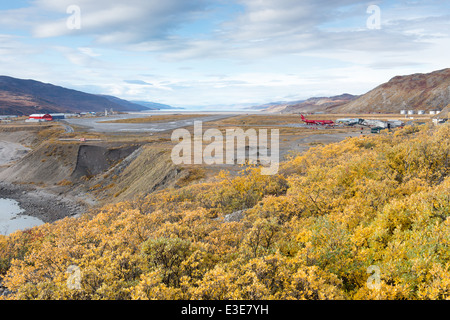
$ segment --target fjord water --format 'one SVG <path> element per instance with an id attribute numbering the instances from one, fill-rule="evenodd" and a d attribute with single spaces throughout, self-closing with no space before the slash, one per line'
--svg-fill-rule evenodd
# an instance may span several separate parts
<path id="1" fill-rule="evenodd" d="M 4 199 L 0 198 L 0 235 L 8 235 L 18 230 L 22 230 L 43 224 L 44 222 L 37 218 L 29 216 L 19 214 L 23 212 L 23 209 L 20 208 L 18 203 L 14 200 L 10 199 Z"/>

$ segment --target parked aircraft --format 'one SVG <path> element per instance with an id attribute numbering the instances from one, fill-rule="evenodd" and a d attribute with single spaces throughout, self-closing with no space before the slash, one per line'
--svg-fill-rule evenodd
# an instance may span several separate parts
<path id="1" fill-rule="evenodd" d="M 301 113 L 301 117 L 304 122 L 309 125 L 309 124 L 322 125 L 330 125 L 335 123 L 331 120 L 310 120 L 306 119 Z"/>

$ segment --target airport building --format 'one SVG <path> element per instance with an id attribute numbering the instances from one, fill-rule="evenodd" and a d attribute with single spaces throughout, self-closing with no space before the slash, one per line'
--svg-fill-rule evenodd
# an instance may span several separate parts
<path id="1" fill-rule="evenodd" d="M 51 116 L 53 120 L 60 120 L 65 119 L 65 114 L 63 113 L 53 113 L 49 115 Z"/>
<path id="2" fill-rule="evenodd" d="M 25 121 L 27 122 L 35 122 L 52 121 L 53 119 L 53 117 L 49 114 L 33 114 L 28 117 L 30 118 Z"/>

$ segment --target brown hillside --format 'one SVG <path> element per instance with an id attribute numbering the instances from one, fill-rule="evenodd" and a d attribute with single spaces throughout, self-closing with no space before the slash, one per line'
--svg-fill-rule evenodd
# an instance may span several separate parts
<path id="1" fill-rule="evenodd" d="M 125 100 L 110 96 L 102 96 L 83 92 L 33 80 L 12 78 L 7 76 L 0 76 L 0 114 L 6 115 L 10 114 L 15 115 L 28 115 L 32 113 L 73 112 L 80 112 L 87 111 L 100 112 L 112 108 L 117 111 L 130 111 L 149 110 L 141 105 L 135 104 Z"/>
<path id="2" fill-rule="evenodd" d="M 320 112 L 330 112 L 336 108 L 353 100 L 358 97 L 350 94 L 342 94 L 342 95 L 330 97 L 319 97 L 311 98 L 305 101 L 294 103 L 289 103 L 291 102 L 271 106 L 263 111 L 271 112 L 292 113 L 303 113 Z"/>
<path id="3" fill-rule="evenodd" d="M 34 113 L 61 112 L 65 112 L 67 110 L 51 104 L 44 101 L 40 101 L 35 97 L 28 94 L 16 93 L 4 90 L 0 90 L 0 109 L 3 114 L 7 115 L 11 114 L 26 115 Z"/>
<path id="4" fill-rule="evenodd" d="M 397 76 L 393 78 L 388 82 L 381 85 L 361 96 L 357 99 L 336 109 L 335 112 L 344 113 L 366 113 L 370 112 L 389 113 L 398 113 L 402 110 L 423 110 L 427 111 L 434 110 L 443 110 L 450 102 L 450 68 L 445 69 L 426 74 L 416 74 L 404 76 Z"/>
<path id="5" fill-rule="evenodd" d="M 435 116 L 435 118 L 450 118 L 450 104 L 448 105 L 447 106 L 447 107 L 443 109 L 440 113 Z"/>

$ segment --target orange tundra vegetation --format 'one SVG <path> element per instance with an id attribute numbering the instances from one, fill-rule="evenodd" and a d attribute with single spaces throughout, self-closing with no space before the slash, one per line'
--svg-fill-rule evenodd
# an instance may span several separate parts
<path id="1" fill-rule="evenodd" d="M 223 173 L 214 182 L 164 190 L 132 201 L 108 206 L 79 218 L 68 218 L 0 238 L 0 273 L 4 284 L 13 292 L 7 299 L 448 299 L 450 295 L 450 229 L 449 124 L 436 127 L 425 125 L 365 137 L 349 138 L 340 143 L 315 147 L 284 162 L 277 176 L 261 176 L 256 168 L 246 169 L 236 178 Z M 69 277 L 68 267 L 75 265 L 81 272 L 80 285 L 76 289 L 67 285 Z M 379 267 L 380 282 L 377 288 L 367 286 L 369 266 Z M 244 218 L 240 219 L 222 219 L 228 214 L 242 210 Z"/>

